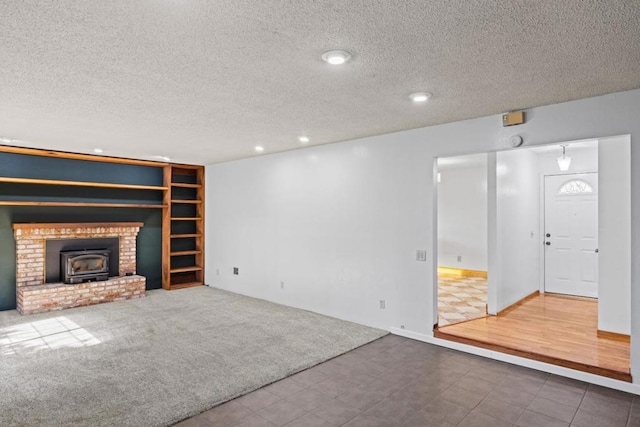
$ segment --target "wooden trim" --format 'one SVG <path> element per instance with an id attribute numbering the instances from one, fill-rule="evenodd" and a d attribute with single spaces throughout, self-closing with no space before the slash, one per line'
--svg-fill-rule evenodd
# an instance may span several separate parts
<path id="1" fill-rule="evenodd" d="M 0 201 L 0 206 L 38 206 L 61 207 L 78 207 L 123 208 L 163 208 L 167 205 L 153 204 L 143 204 L 97 203 L 73 202 L 41 202 L 19 201 Z"/>
<path id="2" fill-rule="evenodd" d="M 180 183 L 175 182 L 170 184 L 173 187 L 192 188 L 197 189 L 202 188 L 202 184 L 198 184 Z"/>
<path id="3" fill-rule="evenodd" d="M 205 190 L 204 192 L 205 184 L 205 167 L 201 167 L 196 170 L 196 182 L 202 187 L 198 192 L 198 200 L 202 202 L 196 205 L 196 214 L 201 220 L 196 223 L 196 230 L 200 237 L 196 239 L 196 249 L 200 251 L 200 253 L 196 255 L 196 264 L 203 268 L 196 274 L 198 281 L 204 284 L 205 280 L 205 247 L 204 242 L 206 234 L 205 233 Z"/>
<path id="4" fill-rule="evenodd" d="M 597 331 L 597 336 L 600 338 L 609 339 L 617 341 L 626 343 L 630 343 L 630 335 L 613 332 L 601 330 L 599 328 Z"/>
<path id="5" fill-rule="evenodd" d="M 170 237 L 173 238 L 197 238 L 201 237 L 201 235 L 196 233 L 192 233 L 188 234 L 171 234 Z"/>
<path id="6" fill-rule="evenodd" d="M 172 167 L 168 165 L 163 168 L 163 185 L 168 188 L 163 192 L 163 204 L 168 206 L 162 210 L 162 217 L 162 287 L 167 290 L 171 289 L 170 276 L 170 266 L 171 260 L 170 256 L 171 248 L 171 211 L 172 211 L 170 202 L 172 197 L 171 179 L 172 173 L 171 174 Z"/>
<path id="7" fill-rule="evenodd" d="M 488 276 L 487 271 L 474 270 L 462 269 L 451 267 L 438 266 L 437 269 L 438 274 L 453 275 L 457 276 L 472 277 L 478 277 L 487 278 Z"/>
<path id="8" fill-rule="evenodd" d="M 144 222 L 110 222 L 108 223 L 16 223 L 12 224 L 13 229 L 38 229 L 42 228 L 46 229 L 59 228 L 98 228 L 133 227 L 140 228 L 144 226 Z"/>
<path id="9" fill-rule="evenodd" d="M 540 294 L 539 289 L 520 300 L 499 311 L 497 314 L 498 316 L 506 314 L 518 307 L 526 303 L 526 302 L 539 296 Z"/>
<path id="10" fill-rule="evenodd" d="M 81 160 L 132 165 L 156 167 L 165 167 L 168 163 L 164 162 L 150 161 L 116 157 L 102 156 L 87 154 L 83 154 L 59 151 L 30 148 L 2 145 L 0 145 L 0 152 L 48 157 L 77 160 Z"/>
<path id="11" fill-rule="evenodd" d="M 188 169 L 197 170 L 204 167 L 202 165 L 190 164 L 172 163 L 172 165 L 174 168 L 183 169 Z M 181 175 L 181 173 L 178 173 L 178 175 Z"/>
<path id="12" fill-rule="evenodd" d="M 204 202 L 201 200 L 191 200 L 177 199 L 173 199 L 172 198 L 171 203 L 176 204 L 200 204 Z"/>
<path id="13" fill-rule="evenodd" d="M 185 283 L 175 284 L 171 285 L 171 290 L 175 290 L 199 286 L 203 286 L 203 282 L 189 282 Z"/>
<path id="14" fill-rule="evenodd" d="M 10 183 L 25 184 L 57 185 L 62 186 L 76 186 L 87 187 L 102 188 L 125 189 L 154 190 L 166 190 L 167 188 L 163 186 L 153 186 L 143 185 L 125 184 L 105 183 L 97 182 L 71 181 L 39 179 L 23 178 L 0 177 L 0 182 Z"/>
<path id="15" fill-rule="evenodd" d="M 172 269 L 171 268 L 170 273 L 177 273 L 190 272 L 201 271 L 202 269 L 202 267 L 194 266 L 190 266 L 192 267 L 184 267 Z"/>
<path id="16" fill-rule="evenodd" d="M 197 217 L 171 217 L 171 221 L 198 221 L 202 219 L 203 218 Z"/>
<path id="17" fill-rule="evenodd" d="M 188 250 L 184 251 L 180 251 L 172 252 L 171 251 L 170 256 L 181 256 L 192 255 L 201 254 L 201 251 L 199 250 Z"/>
<path id="18" fill-rule="evenodd" d="M 474 346 L 517 356 L 546 363 L 557 365 L 614 379 L 631 383 L 632 379 L 630 373 L 621 372 L 609 369 L 566 360 L 533 352 L 522 351 L 495 344 L 492 344 L 480 341 L 448 334 L 441 329 L 436 329 L 433 331 L 434 337 L 463 344 Z"/>

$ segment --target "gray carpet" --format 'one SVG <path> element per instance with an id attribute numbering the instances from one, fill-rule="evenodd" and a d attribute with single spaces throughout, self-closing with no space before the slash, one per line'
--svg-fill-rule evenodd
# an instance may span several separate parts
<path id="1" fill-rule="evenodd" d="M 21 317 L 16 311 L 0 312 L 0 426 L 166 426 L 230 399 L 336 356 L 385 335 L 383 331 L 207 287 L 200 287 L 176 291 L 151 290 L 146 298 Z"/>

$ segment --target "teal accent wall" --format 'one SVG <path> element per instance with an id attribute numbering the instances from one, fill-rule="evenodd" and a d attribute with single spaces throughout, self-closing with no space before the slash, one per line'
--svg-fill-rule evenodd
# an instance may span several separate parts
<path id="1" fill-rule="evenodd" d="M 15 242 L 12 223 L 51 223 L 112 222 L 144 222 L 137 239 L 137 273 L 147 278 L 146 289 L 160 288 L 162 276 L 162 208 L 59 207 L 37 206 L 0 206 L 0 311 L 16 309 L 16 294 L 15 275 L 16 271 Z M 0 153 L 0 176 L 10 177 L 97 182 L 162 186 L 162 168 L 23 155 Z M 0 200 L 23 200 L 34 201 L 148 204 L 162 204 L 162 191 L 149 191 L 21 184 L 0 183 Z"/>
<path id="2" fill-rule="evenodd" d="M 137 240 L 137 273 L 147 278 L 146 289 L 156 289 L 161 287 L 162 255 L 162 209 L 97 208 L 40 207 L 6 206 L 0 206 L 0 310 L 16 309 L 16 293 L 15 276 L 16 270 L 15 241 L 12 227 L 12 223 L 21 223 L 36 222 L 40 223 L 57 222 L 73 223 L 80 222 L 144 222 L 144 227 L 140 229 Z"/>

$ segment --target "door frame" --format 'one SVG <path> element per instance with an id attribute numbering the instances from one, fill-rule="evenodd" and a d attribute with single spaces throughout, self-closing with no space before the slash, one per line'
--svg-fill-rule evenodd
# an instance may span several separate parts
<path id="1" fill-rule="evenodd" d="M 541 260 L 539 264 L 540 268 L 539 277 L 539 290 L 540 294 L 544 294 L 545 292 L 546 257 L 544 244 L 545 240 L 545 178 L 548 176 L 558 176 L 582 174 L 598 174 L 599 171 L 587 170 L 585 171 L 571 171 L 547 174 L 540 174 L 539 179 L 539 187 L 540 191 L 539 198 L 539 218 L 541 219 L 539 222 L 539 234 L 540 238 L 539 259 Z M 599 191 L 598 189 L 598 207 L 600 202 Z M 600 219 L 598 216 L 598 228 L 600 223 Z"/>

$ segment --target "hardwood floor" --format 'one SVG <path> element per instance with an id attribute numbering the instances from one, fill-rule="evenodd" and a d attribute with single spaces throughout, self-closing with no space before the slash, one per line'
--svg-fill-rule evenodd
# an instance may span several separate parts
<path id="1" fill-rule="evenodd" d="M 499 315 L 436 328 L 433 333 L 436 337 L 473 345 L 567 367 L 630 382 L 630 344 L 628 340 L 599 334 L 597 330 L 597 300 L 549 294 L 542 294 L 531 298 L 506 310 Z"/>

